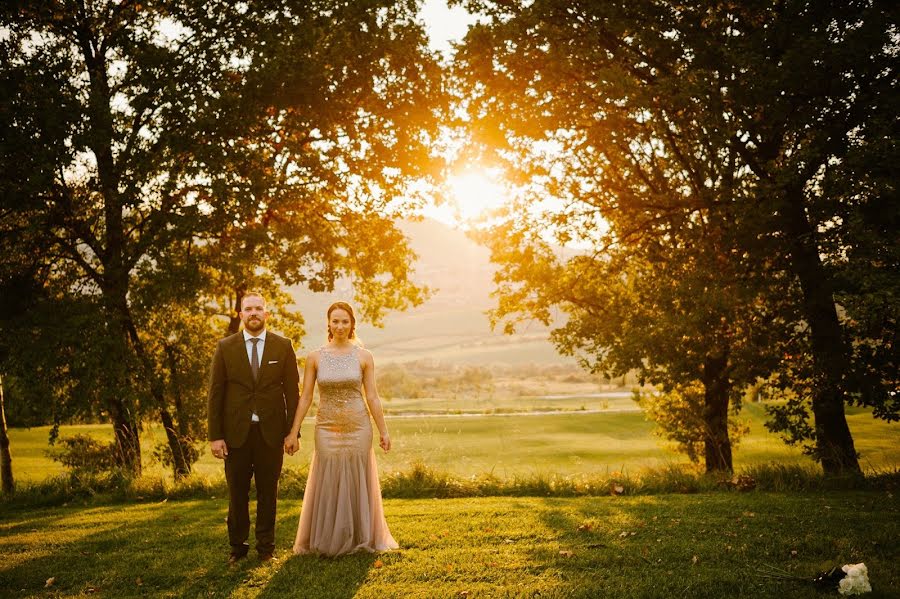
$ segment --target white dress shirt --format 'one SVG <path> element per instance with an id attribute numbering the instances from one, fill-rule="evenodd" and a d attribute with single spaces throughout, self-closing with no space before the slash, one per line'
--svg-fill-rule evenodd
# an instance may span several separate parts
<path id="1" fill-rule="evenodd" d="M 252 364 L 252 356 L 253 344 L 250 340 L 258 337 L 257 349 L 260 368 L 262 364 L 262 358 L 264 350 L 266 335 L 266 331 L 265 329 L 256 337 L 248 333 L 245 328 L 243 331 L 243 336 L 245 343 L 245 348 L 247 352 L 248 359 L 248 363 Z M 259 419 L 256 413 L 252 413 L 251 421 L 255 422 L 259 422 Z"/>

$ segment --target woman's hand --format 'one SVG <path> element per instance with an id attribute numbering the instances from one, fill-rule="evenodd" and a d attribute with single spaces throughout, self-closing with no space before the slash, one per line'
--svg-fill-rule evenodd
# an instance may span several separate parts
<path id="1" fill-rule="evenodd" d="M 390 451 L 391 446 L 391 440 L 389 434 L 387 432 L 380 434 L 380 441 L 379 446 L 386 452 Z"/>
<path id="2" fill-rule="evenodd" d="M 283 449 L 289 456 L 293 456 L 300 448 L 300 441 L 296 433 L 291 432 L 285 437 Z"/>

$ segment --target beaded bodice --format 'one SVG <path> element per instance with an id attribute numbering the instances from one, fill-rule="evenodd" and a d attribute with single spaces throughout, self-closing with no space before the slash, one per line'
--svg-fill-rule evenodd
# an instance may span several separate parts
<path id="1" fill-rule="evenodd" d="M 320 397 L 316 420 L 317 426 L 325 426 L 337 432 L 349 432 L 361 426 L 363 420 L 368 425 L 368 414 L 362 394 L 362 371 L 356 346 L 347 353 L 338 352 L 324 347 L 320 350 L 317 371 L 317 380 Z"/>

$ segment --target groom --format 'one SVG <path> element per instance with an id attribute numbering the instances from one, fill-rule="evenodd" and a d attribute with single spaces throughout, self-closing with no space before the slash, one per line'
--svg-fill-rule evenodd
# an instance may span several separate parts
<path id="1" fill-rule="evenodd" d="M 250 479 L 254 477 L 257 494 L 257 508 L 255 529 L 256 547 L 260 561 L 272 560 L 274 552 L 277 489 L 283 461 L 283 448 L 292 423 L 299 399 L 299 375 L 296 357 L 290 340 L 267 331 L 265 325 L 269 315 L 264 298 L 257 292 L 249 292 L 242 297 L 240 315 L 244 330 L 219 341 L 212 363 L 208 399 L 208 435 L 212 455 L 224 461 L 229 497 L 227 524 L 230 546 L 229 564 L 233 564 L 247 555 L 250 524 L 249 511 Z"/>

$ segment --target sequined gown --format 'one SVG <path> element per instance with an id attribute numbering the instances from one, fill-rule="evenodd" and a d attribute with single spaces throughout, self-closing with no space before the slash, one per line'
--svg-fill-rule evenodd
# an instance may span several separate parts
<path id="1" fill-rule="evenodd" d="M 317 379 L 320 399 L 316 418 L 315 443 L 294 548 L 295 553 L 316 553 L 326 555 L 340 555 L 361 550 L 376 551 L 394 549 L 398 547 L 388 528 L 384 515 L 372 440 L 373 430 L 362 392 L 362 374 L 357 347 L 347 353 L 339 353 L 326 348 L 320 350 L 317 371 Z"/>

